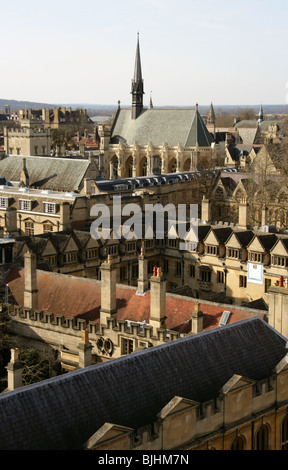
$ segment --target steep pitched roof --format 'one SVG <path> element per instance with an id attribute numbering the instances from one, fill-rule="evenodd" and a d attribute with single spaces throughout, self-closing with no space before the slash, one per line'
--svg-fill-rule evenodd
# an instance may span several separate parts
<path id="1" fill-rule="evenodd" d="M 102 426 L 107 422 L 136 429 L 151 423 L 167 403 L 176 396 L 201 402 L 207 401 L 216 397 L 223 386 L 236 374 L 258 381 L 269 377 L 286 354 L 286 339 L 259 318 L 248 320 L 144 350 L 106 362 L 95 365 L 6 393 L 0 396 L 0 449 L 35 450 L 51 449 L 74 450 L 83 448 L 83 444 Z"/>
<path id="2" fill-rule="evenodd" d="M 65 191 L 78 191 L 81 187 L 85 174 L 88 170 L 89 164 L 88 160 L 61 158 L 34 156 L 25 156 L 26 160 L 26 165 L 29 176 L 29 186 L 38 188 Z M 5 177 L 7 181 L 19 182 L 23 157 L 21 156 L 10 155 L 3 157 L 0 161 L 0 175 Z"/>
<path id="3" fill-rule="evenodd" d="M 197 143 L 201 147 L 206 146 L 210 147 L 213 140 L 204 123 L 199 113 L 196 109 L 182 108 L 169 109 L 169 108 L 149 108 L 143 110 L 137 119 L 131 119 L 131 109 L 121 109 L 116 118 L 113 128 L 111 139 L 111 143 L 117 143 L 121 140 L 128 145 L 132 145 L 137 141 L 139 145 L 147 145 L 149 141 L 156 146 L 162 146 L 165 141 L 169 147 L 177 146 L 180 142 L 185 147 L 195 147 Z"/>

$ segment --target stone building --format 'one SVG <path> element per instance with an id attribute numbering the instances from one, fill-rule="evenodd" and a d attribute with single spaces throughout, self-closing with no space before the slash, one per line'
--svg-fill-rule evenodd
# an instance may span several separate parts
<path id="1" fill-rule="evenodd" d="M 6 154 L 13 155 L 43 155 L 45 156 L 50 155 L 51 145 L 51 135 L 50 128 L 46 129 L 42 126 L 35 127 L 29 122 L 19 128 L 10 128 L 4 127 L 4 147 Z"/>
<path id="2" fill-rule="evenodd" d="M 97 167 L 93 159 L 78 159 L 28 156 L 24 157 L 10 155 L 0 158 L 0 172 L 3 176 L 0 191 L 0 220 L 2 235 L 8 234 L 17 235 L 30 235 L 62 230 L 71 227 L 83 226 L 89 218 L 89 202 L 86 197 L 87 191 L 86 180 L 95 179 L 98 173 Z"/>
<path id="3" fill-rule="evenodd" d="M 145 274 L 147 261 L 140 255 L 138 283 L 135 287 L 117 283 L 116 277 L 116 266 L 111 255 L 100 265 L 101 281 L 85 278 L 64 275 L 36 269 L 36 255 L 29 251 L 24 254 L 24 269 L 13 267 L 2 282 L 8 287 L 7 294 L 9 304 L 2 304 L 2 314 L 6 313 L 12 321 L 7 327 L 17 340 L 17 347 L 33 347 L 49 356 L 56 357 L 61 370 L 72 370 L 78 367 L 80 358 L 78 349 L 83 331 L 87 331 L 91 348 L 89 352 L 89 363 L 98 363 L 113 359 L 136 351 L 176 340 L 184 336 L 198 333 L 254 316 L 265 318 L 267 312 L 256 309 L 198 300 L 190 296 L 183 296 L 166 292 L 167 281 L 160 268 L 154 267 L 152 275 Z"/>
<path id="4" fill-rule="evenodd" d="M 143 104 L 144 90 L 140 56 L 139 39 L 138 37 L 136 52 L 135 66 L 131 89 L 132 99 L 131 109 L 121 109 L 119 101 L 117 111 L 112 126 L 100 125 L 98 129 L 100 140 L 100 156 L 99 169 L 101 174 L 104 178 L 127 177 L 135 177 L 192 170 L 203 166 L 208 167 L 213 167 L 219 163 L 217 153 L 212 135 L 208 131 L 198 110 L 198 104 L 194 109 L 184 108 L 157 108 L 153 106 L 145 108 Z"/>
<path id="5" fill-rule="evenodd" d="M 160 451 L 173 452 L 196 450 L 287 450 L 288 401 L 287 340 L 259 318 L 250 319 L 133 353 L 124 357 L 95 365 L 0 395 L 0 449 L 5 450 L 95 450 L 102 451 L 119 450 Z M 83 341 L 80 350 L 84 352 Z"/>

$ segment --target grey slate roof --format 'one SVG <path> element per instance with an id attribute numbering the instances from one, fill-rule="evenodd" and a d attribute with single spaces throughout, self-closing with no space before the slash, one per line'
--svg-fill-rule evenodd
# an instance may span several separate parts
<path id="1" fill-rule="evenodd" d="M 89 161 L 85 160 L 64 158 L 33 156 L 25 156 L 26 160 L 26 165 L 29 176 L 29 185 L 37 188 L 64 191 L 77 191 L 81 185 L 81 184 L 89 165 Z M 22 156 L 9 155 L 0 159 L 0 175 L 7 179 L 5 180 L 19 182 L 23 158 Z"/>
<path id="2" fill-rule="evenodd" d="M 141 351 L 110 361 L 95 365 L 0 395 L 0 449 L 55 449 L 78 449 L 106 422 L 131 427 L 135 429 L 152 422 L 160 411 L 174 396 L 178 396 L 202 402 L 215 398 L 221 389 L 235 373 L 257 381 L 271 376 L 275 367 L 286 354 L 286 339 L 257 316 L 232 324 Z"/>
<path id="3" fill-rule="evenodd" d="M 121 140 L 128 145 L 134 145 L 136 140 L 140 146 L 147 145 L 149 141 L 155 146 L 162 146 L 165 141 L 169 147 L 177 146 L 180 142 L 185 147 L 195 147 L 197 142 L 200 147 L 206 146 L 210 147 L 213 140 L 204 123 L 199 113 L 196 109 L 184 108 L 177 108 L 173 109 L 165 108 L 151 108 L 143 110 L 137 119 L 131 119 L 131 109 L 121 109 L 114 124 L 111 139 L 111 143 L 117 143 Z"/>

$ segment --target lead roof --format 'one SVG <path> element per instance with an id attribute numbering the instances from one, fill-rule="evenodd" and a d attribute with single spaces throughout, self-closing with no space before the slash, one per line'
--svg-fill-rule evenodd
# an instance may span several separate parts
<path id="1" fill-rule="evenodd" d="M 151 142 L 155 146 L 162 146 L 164 142 L 170 147 L 176 146 L 180 143 L 185 147 L 194 147 L 198 144 L 199 147 L 210 147 L 213 141 L 212 137 L 208 131 L 197 109 L 181 108 L 176 108 L 172 109 L 168 108 L 144 108 L 137 119 L 131 119 L 131 109 L 121 109 L 114 124 L 111 139 L 111 144 L 117 144 L 121 140 L 128 145 L 133 145 L 136 141 L 140 146 L 144 146 Z"/>
<path id="2" fill-rule="evenodd" d="M 0 397 L 0 449 L 30 450 L 53 449 L 72 450 L 81 449 L 86 441 L 106 422 L 126 426 L 136 429 L 152 422 L 167 403 L 176 396 L 202 402 L 214 399 L 225 384 L 235 374 L 257 381 L 262 380 L 272 375 L 276 366 L 286 354 L 286 339 L 258 317 L 249 319 L 150 348 L 113 360 L 95 365 L 9 392 L 3 393 Z"/>

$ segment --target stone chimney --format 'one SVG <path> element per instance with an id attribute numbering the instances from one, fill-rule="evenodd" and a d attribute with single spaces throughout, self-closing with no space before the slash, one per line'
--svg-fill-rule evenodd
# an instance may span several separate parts
<path id="1" fill-rule="evenodd" d="M 69 227 L 70 223 L 70 206 L 69 202 L 64 202 L 60 204 L 60 223 L 59 230 L 62 231 Z"/>
<path id="2" fill-rule="evenodd" d="M 91 354 L 93 346 L 92 345 L 89 341 L 89 337 L 88 332 L 87 330 L 82 330 L 82 340 L 80 344 L 78 345 L 79 353 L 79 368 L 84 368 L 90 366 L 92 363 L 92 354 Z"/>
<path id="3" fill-rule="evenodd" d="M 23 158 L 22 163 L 22 169 L 20 175 L 19 187 L 20 186 L 30 187 L 29 186 L 29 176 L 28 171 L 26 165 L 26 158 Z"/>
<path id="4" fill-rule="evenodd" d="M 148 289 L 149 284 L 148 279 L 148 262 L 145 256 L 145 249 L 143 245 L 142 244 L 141 251 L 138 261 L 138 283 L 137 292 L 140 294 L 144 294 Z"/>
<path id="5" fill-rule="evenodd" d="M 211 221 L 211 204 L 210 200 L 205 198 L 205 196 L 204 195 L 202 200 L 201 207 L 201 220 L 202 220 L 207 223 L 210 223 Z"/>
<path id="6" fill-rule="evenodd" d="M 17 209 L 14 207 L 9 207 L 6 209 L 5 216 L 5 227 L 4 231 L 5 235 L 7 235 L 11 237 L 17 236 L 18 235 L 17 224 Z"/>
<path id="7" fill-rule="evenodd" d="M 116 318 L 116 312 L 117 314 L 116 305 L 116 268 L 114 264 L 112 264 L 112 256 L 109 254 L 107 260 L 103 263 L 102 263 L 100 268 L 101 272 L 101 301 L 100 320 L 100 324 L 106 325 L 108 318 L 112 317 Z"/>
<path id="8" fill-rule="evenodd" d="M 284 283 L 283 277 L 282 280 L 277 282 L 278 285 L 271 286 L 269 289 L 269 306 L 268 323 L 281 334 L 287 338 L 288 336 L 288 298 L 287 277 Z"/>
<path id="9" fill-rule="evenodd" d="M 16 389 L 22 387 L 22 381 L 23 365 L 19 359 L 18 358 L 18 350 L 17 348 L 15 349 L 11 349 L 11 359 L 7 366 L 6 365 L 8 384 L 7 388 L 8 390 L 6 391 L 11 391 Z"/>
<path id="10" fill-rule="evenodd" d="M 192 313 L 191 320 L 191 334 L 196 334 L 202 331 L 203 331 L 203 317 L 204 319 L 203 313 L 201 310 L 201 306 L 199 302 L 197 302 L 195 303 L 194 312 Z"/>
<path id="11" fill-rule="evenodd" d="M 157 328 L 161 328 L 166 329 L 166 315 L 165 317 L 166 309 L 166 279 L 162 274 L 161 268 L 154 267 L 153 275 L 150 279 L 150 318 L 149 323 L 153 328 L 153 335 L 156 336 L 157 334 Z"/>
<path id="12" fill-rule="evenodd" d="M 27 251 L 24 255 L 24 308 L 38 309 L 38 300 L 37 277 L 37 264 L 36 255 L 30 251 Z"/>
<path id="13" fill-rule="evenodd" d="M 241 229 L 248 229 L 249 225 L 249 205 L 246 199 L 244 198 L 240 201 L 239 207 L 238 224 L 238 228 Z"/>

